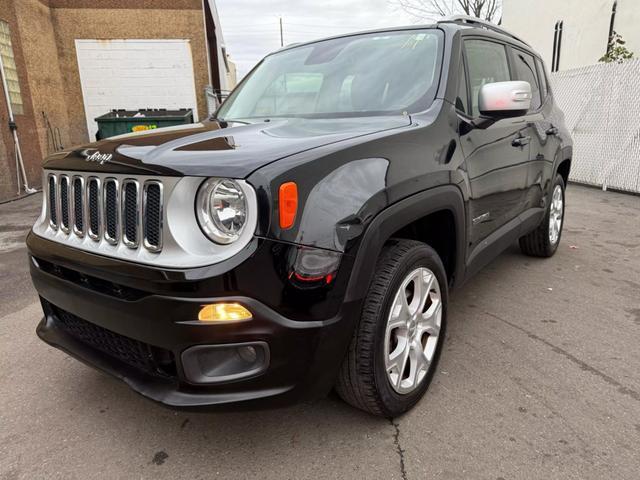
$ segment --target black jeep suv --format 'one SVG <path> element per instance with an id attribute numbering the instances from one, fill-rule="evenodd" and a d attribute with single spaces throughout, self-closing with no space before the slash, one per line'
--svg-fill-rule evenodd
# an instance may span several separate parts
<path id="1" fill-rule="evenodd" d="M 45 314 L 36 331 L 44 341 L 126 382 L 135 392 L 173 407 L 281 404 L 322 396 L 334 388 L 349 404 L 381 416 L 394 416 L 411 408 L 423 395 L 432 379 L 444 340 L 449 292 L 516 240 L 525 254 L 549 258 L 558 248 L 563 220 L 564 193 L 573 149 L 539 56 L 524 42 L 492 24 L 459 17 L 428 25 L 360 33 L 287 47 L 266 57 L 240 84 L 210 120 L 197 124 L 116 137 L 50 156 L 44 166 L 44 210 L 28 238 L 32 274 Z"/>

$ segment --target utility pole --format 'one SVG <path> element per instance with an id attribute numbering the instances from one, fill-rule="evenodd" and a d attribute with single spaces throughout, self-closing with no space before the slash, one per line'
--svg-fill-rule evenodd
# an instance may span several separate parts
<path id="1" fill-rule="evenodd" d="M 280 17 L 279 20 L 280 31 L 280 35 L 281 47 L 285 46 L 284 45 L 283 40 L 283 24 L 282 17 Z"/>

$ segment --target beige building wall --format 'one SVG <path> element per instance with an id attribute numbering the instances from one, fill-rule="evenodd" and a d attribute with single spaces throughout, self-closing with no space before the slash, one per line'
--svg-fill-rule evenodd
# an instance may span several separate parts
<path id="1" fill-rule="evenodd" d="M 68 111 L 71 143 L 75 144 L 87 142 L 88 138 L 75 45 L 75 39 L 124 39 L 128 38 L 145 39 L 170 39 L 189 39 L 192 51 L 199 114 L 201 118 L 206 116 L 206 104 L 203 92 L 205 87 L 209 83 L 201 3 L 197 0 L 191 3 L 198 8 L 194 10 L 187 9 L 177 10 L 157 8 L 153 10 L 127 9 L 126 13 L 121 10 L 82 8 L 53 8 L 53 23 L 57 38 L 58 53 L 62 74 L 65 78 L 65 95 Z M 158 4 L 171 2 L 157 1 Z"/>
<path id="2" fill-rule="evenodd" d="M 229 91 L 233 90 L 237 84 L 237 70 L 236 65 L 230 58 L 227 54 L 227 62 L 228 70 L 226 74 L 227 78 L 227 84 L 226 86 Z"/>
<path id="3" fill-rule="evenodd" d="M 502 26 L 521 37 L 540 53 L 550 70 L 553 50 L 554 27 L 558 20 L 564 21 L 560 62 L 560 70 L 595 64 L 606 52 L 613 0 L 503 0 L 503 9 Z M 627 41 L 627 47 L 640 57 L 640 0 L 618 0 L 614 29 Z"/>

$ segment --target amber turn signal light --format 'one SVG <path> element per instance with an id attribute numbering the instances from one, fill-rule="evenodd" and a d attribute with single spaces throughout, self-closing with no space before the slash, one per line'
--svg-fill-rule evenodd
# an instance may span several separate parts
<path id="1" fill-rule="evenodd" d="M 198 317 L 199 320 L 203 322 L 225 322 L 251 320 L 252 316 L 251 312 L 242 305 L 235 303 L 218 303 L 212 304 L 204 305 L 200 311 Z"/>
<path id="2" fill-rule="evenodd" d="M 297 184 L 294 182 L 286 182 L 281 185 L 279 191 L 279 215 L 280 227 L 283 229 L 288 229 L 293 226 L 297 212 L 298 204 L 298 195 Z"/>

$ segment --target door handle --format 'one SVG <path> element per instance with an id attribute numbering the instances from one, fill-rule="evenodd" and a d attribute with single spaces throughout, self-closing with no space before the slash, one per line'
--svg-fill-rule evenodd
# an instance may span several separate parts
<path id="1" fill-rule="evenodd" d="M 551 136 L 557 135 L 559 132 L 558 128 L 553 126 L 550 127 L 550 128 L 545 131 L 546 135 Z"/>
<path id="2" fill-rule="evenodd" d="M 531 136 L 524 136 L 520 137 L 516 137 L 511 143 L 513 147 L 523 147 L 529 144 L 531 140 Z"/>

